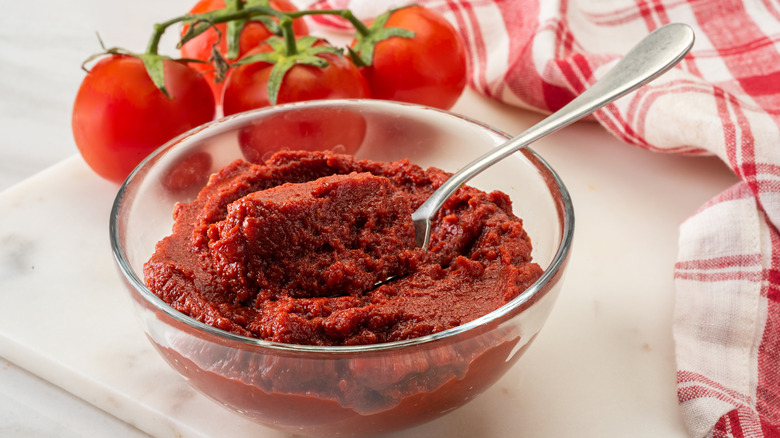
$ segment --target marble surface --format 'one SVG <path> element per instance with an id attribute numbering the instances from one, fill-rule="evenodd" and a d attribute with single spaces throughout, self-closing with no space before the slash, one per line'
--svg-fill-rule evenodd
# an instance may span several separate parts
<path id="1" fill-rule="evenodd" d="M 117 187 L 93 175 L 78 156 L 70 131 L 70 108 L 83 72 L 78 68 L 82 60 L 99 49 L 94 33 L 99 30 L 106 44 L 141 49 L 154 23 L 188 9 L 190 1 L 103 2 L 96 0 L 75 0 L 68 2 L 10 2 L 0 22 L 0 228 L 0 436 L 225 436 L 285 436 L 242 420 L 190 389 L 151 349 L 133 317 L 113 266 L 108 241 L 108 212 Z M 571 191 L 577 216 L 577 230 L 566 285 L 548 323 L 526 356 L 500 382 L 470 404 L 437 421 L 392 436 L 500 437 L 507 436 L 686 436 L 676 403 L 671 325 L 673 298 L 672 269 L 676 253 L 677 225 L 703 203 L 737 180 L 714 158 L 685 158 L 651 153 L 618 143 L 595 124 L 580 123 L 539 142 L 535 147 L 558 170 Z M 518 133 L 541 117 L 493 102 L 467 92 L 453 110 L 491 124 L 510 133 Z"/>

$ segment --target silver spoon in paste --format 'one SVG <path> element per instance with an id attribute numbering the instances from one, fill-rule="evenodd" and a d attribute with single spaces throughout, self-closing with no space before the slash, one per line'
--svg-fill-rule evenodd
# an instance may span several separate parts
<path id="1" fill-rule="evenodd" d="M 692 47 L 695 38 L 693 30 L 686 24 L 674 23 L 659 28 L 644 38 L 601 79 L 565 106 L 521 134 L 476 159 L 453 175 L 428 198 L 412 215 L 415 231 L 416 246 L 427 249 L 430 240 L 432 219 L 448 198 L 461 186 L 480 172 L 525 146 L 580 119 L 656 78 L 682 60 Z"/>

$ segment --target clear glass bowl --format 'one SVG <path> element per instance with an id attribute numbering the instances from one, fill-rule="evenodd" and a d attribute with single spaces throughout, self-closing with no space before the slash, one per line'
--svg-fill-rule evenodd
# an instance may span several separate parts
<path id="1" fill-rule="evenodd" d="M 453 172 L 509 136 L 483 124 L 451 113 L 420 106 L 374 100 L 329 100 L 279 106 L 231 116 L 202 126 L 171 141 L 141 163 L 123 184 L 116 198 L 110 218 L 110 238 L 116 262 L 148 339 L 167 362 L 194 388 L 235 412 L 270 427 L 308 435 L 368 435 L 406 428 L 437 418 L 468 402 L 499 379 L 521 356 L 540 331 L 559 293 L 572 239 L 573 212 L 569 194 L 556 173 L 532 150 L 515 153 L 468 183 L 485 191 L 502 190 L 511 197 L 515 214 L 521 217 L 534 245 L 533 258 L 546 270 L 543 276 L 525 292 L 498 310 L 455 328 L 416 339 L 368 346 L 328 347 L 279 344 L 230 334 L 199 322 L 171 308 L 144 286 L 142 267 L 153 253 L 156 242 L 171 232 L 173 205 L 193 199 L 210 174 L 245 154 L 261 157 L 282 149 L 326 149 L 375 160 L 388 161 L 406 158 L 424 167 L 432 166 Z M 242 151 L 237 138 L 250 132 L 257 137 L 254 150 Z"/>

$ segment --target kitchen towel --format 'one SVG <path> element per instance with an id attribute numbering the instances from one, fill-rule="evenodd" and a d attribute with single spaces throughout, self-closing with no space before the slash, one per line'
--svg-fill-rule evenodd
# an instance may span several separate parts
<path id="1" fill-rule="evenodd" d="M 697 40 L 690 54 L 673 71 L 595 114 L 595 119 L 623 142 L 657 152 L 690 155 L 716 155 L 735 172 L 741 181 L 694 212 L 680 227 L 678 260 L 674 268 L 675 288 L 674 328 L 678 400 L 691 437 L 780 437 L 780 197 L 780 2 L 773 0 L 425 0 L 417 2 L 441 13 L 461 32 L 468 47 L 471 88 L 501 102 L 545 113 L 555 111 L 602 76 L 615 62 L 646 34 L 667 23 L 680 22 L 693 26 Z M 314 0 L 311 8 L 351 8 L 359 18 L 367 18 L 409 1 L 379 0 Z M 323 16 L 316 18 L 321 25 L 339 27 L 338 19 Z"/>

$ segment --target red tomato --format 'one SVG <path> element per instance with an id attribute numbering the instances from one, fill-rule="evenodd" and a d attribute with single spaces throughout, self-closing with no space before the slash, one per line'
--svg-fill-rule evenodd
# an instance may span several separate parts
<path id="1" fill-rule="evenodd" d="M 285 111 L 261 119 L 239 132 L 239 144 L 246 160 L 255 163 L 263 163 L 272 153 L 282 150 L 330 151 L 338 153 L 353 154 L 361 147 L 366 134 L 367 122 L 361 114 L 346 108 L 301 108 L 294 119 Z"/>
<path id="2" fill-rule="evenodd" d="M 293 65 L 285 74 L 278 93 L 277 104 L 320 99 L 355 98 L 370 98 L 370 92 L 365 80 L 355 65 L 347 58 L 329 53 L 321 53 L 316 55 L 326 60 L 329 64 L 323 68 L 300 64 Z M 225 116 L 270 105 L 268 94 L 268 82 L 273 64 L 265 62 L 256 62 L 232 68 L 225 82 L 223 93 L 223 109 Z M 248 52 L 247 56 L 272 50 L 268 44 L 262 44 L 258 47 Z"/>
<path id="3" fill-rule="evenodd" d="M 376 43 L 374 51 L 372 65 L 361 69 L 369 85 L 374 98 L 416 103 L 446 109 L 451 108 L 461 95 L 467 81 L 467 69 L 465 49 L 462 38 L 448 21 L 439 14 L 429 9 L 415 5 L 396 10 L 391 14 L 384 27 L 398 27 L 415 33 L 414 38 L 391 37 Z"/>
<path id="4" fill-rule="evenodd" d="M 75 142 L 85 161 L 97 173 L 108 180 L 121 183 L 137 164 L 154 150 L 179 134 L 212 120 L 215 114 L 215 105 L 211 89 L 206 81 L 200 74 L 183 63 L 170 60 L 164 60 L 165 85 L 170 98 L 157 88 L 149 77 L 141 59 L 127 55 L 112 55 L 100 60 L 85 77 L 78 91 L 73 108 L 72 125 Z"/>
<path id="5" fill-rule="evenodd" d="M 208 62 L 212 53 L 212 48 L 216 43 L 220 53 L 227 58 L 227 23 L 221 23 L 214 26 L 220 31 L 218 32 L 213 27 L 189 41 L 181 47 L 180 51 L 182 58 L 196 59 Z M 261 21 L 250 20 L 244 25 L 239 38 L 239 58 L 249 50 L 255 47 L 272 35 Z M 219 104 L 222 94 L 222 83 L 215 82 L 214 68 L 211 64 L 192 63 L 192 67 L 203 73 L 211 86 L 216 100 Z M 193 14 L 200 14 L 225 8 L 225 0 L 200 0 L 189 12 Z M 298 11 L 296 7 L 288 0 L 270 0 L 269 7 L 284 12 Z M 297 36 L 308 35 L 309 31 L 303 17 L 293 20 L 293 30 Z M 182 31 L 182 35 L 187 31 L 186 25 Z M 231 62 L 235 60 L 227 60 Z"/>

